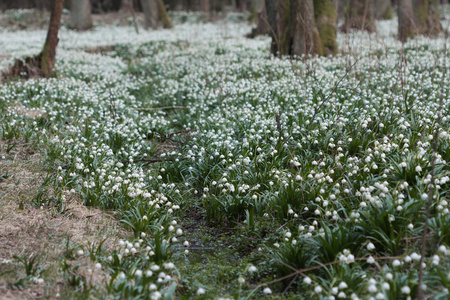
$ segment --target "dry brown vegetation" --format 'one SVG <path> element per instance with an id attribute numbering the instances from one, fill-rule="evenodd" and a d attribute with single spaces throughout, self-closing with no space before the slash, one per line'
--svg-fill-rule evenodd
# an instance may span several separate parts
<path id="1" fill-rule="evenodd" d="M 107 238 L 107 243 L 128 235 L 118 224 L 113 216 L 99 210 L 86 207 L 73 195 L 69 193 L 66 198 L 66 210 L 62 213 L 58 213 L 52 208 L 41 208 L 33 206 L 33 200 L 45 174 L 40 154 L 35 150 L 31 144 L 19 143 L 7 153 L 6 151 L 11 145 L 6 142 L 0 142 L 0 149 L 0 299 L 20 299 L 53 298 L 58 293 L 63 293 L 65 285 L 58 273 L 59 267 L 59 258 L 65 250 L 65 244 L 69 238 L 73 244 L 83 244 L 96 243 Z M 11 283 L 19 279 L 22 266 L 18 264 L 14 256 L 31 256 L 36 254 L 41 254 L 40 264 L 46 272 L 46 282 L 41 284 L 33 283 L 27 284 L 23 290 L 13 287 Z M 71 261 L 72 264 L 80 263 L 85 266 L 79 273 L 86 272 L 92 263 L 86 258 Z M 103 277 L 94 276 L 92 283 L 101 281 Z"/>

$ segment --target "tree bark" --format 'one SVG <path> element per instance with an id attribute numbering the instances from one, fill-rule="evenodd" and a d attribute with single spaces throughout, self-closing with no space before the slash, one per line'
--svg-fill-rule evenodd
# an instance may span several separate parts
<path id="1" fill-rule="evenodd" d="M 418 34 L 423 34 L 429 36 L 434 36 L 443 31 L 442 26 L 440 22 L 439 11 L 439 0 L 415 0 L 413 3 L 415 18 L 416 25 Z"/>
<path id="2" fill-rule="evenodd" d="M 145 28 L 148 29 L 148 28 L 157 29 L 159 26 L 159 22 L 160 18 L 159 13 L 158 4 L 156 0 L 140 0 L 141 4 L 145 18 Z"/>
<path id="3" fill-rule="evenodd" d="M 149 28 L 156 29 L 162 24 L 164 28 L 172 28 L 173 26 L 169 17 L 167 13 L 166 9 L 162 0 L 141 0 L 141 5 L 144 13 L 145 19 L 145 28 Z"/>
<path id="4" fill-rule="evenodd" d="M 171 21 L 169 16 L 168 16 L 166 8 L 162 0 L 156 0 L 158 4 L 159 15 L 164 28 L 173 28 L 173 25 Z"/>
<path id="5" fill-rule="evenodd" d="M 50 77 L 53 69 L 56 55 L 56 48 L 59 40 L 58 37 L 58 32 L 60 27 L 60 23 L 63 7 L 63 0 L 55 0 L 53 5 L 49 27 L 45 44 L 42 51 L 40 55 L 40 59 L 41 63 L 40 66 L 44 77 Z"/>
<path id="6" fill-rule="evenodd" d="M 290 54 L 298 56 L 315 54 L 324 55 L 323 48 L 318 30 L 315 22 L 314 13 L 314 7 L 313 0 L 292 0 L 290 4 L 290 29 L 292 33 L 292 42 Z"/>
<path id="7" fill-rule="evenodd" d="M 414 21 L 414 15 L 412 5 L 412 0 L 398 0 L 398 38 L 402 43 L 406 42 L 408 38 L 414 37 L 416 31 Z"/>
<path id="8" fill-rule="evenodd" d="M 381 19 L 392 19 L 392 10 L 391 1 L 389 0 L 375 0 L 374 9 L 374 18 L 378 20 Z"/>
<path id="9" fill-rule="evenodd" d="M 257 9 L 257 24 L 256 28 L 253 28 L 251 32 L 246 36 L 252 38 L 253 38 L 259 35 L 270 35 L 271 33 L 270 27 L 268 23 L 268 17 L 267 12 L 264 1 L 263 0 Z"/>
<path id="10" fill-rule="evenodd" d="M 276 55 L 279 56 L 284 54 L 288 54 L 290 48 L 288 44 L 290 43 L 287 39 L 288 35 L 286 34 L 286 30 L 288 26 L 289 20 L 289 0 L 265 0 L 267 14 L 269 26 L 270 34 L 272 38 L 271 48 L 271 52 Z"/>
<path id="11" fill-rule="evenodd" d="M 334 5 L 332 0 L 267 0 L 265 1 L 270 33 L 272 37 L 271 53 L 278 55 L 289 55 L 301 57 L 315 54 L 322 55 L 337 53 L 336 32 L 336 14 Z"/>
<path id="12" fill-rule="evenodd" d="M 209 13 L 210 11 L 210 4 L 209 0 L 200 0 L 200 8 L 202 12 Z"/>
<path id="13" fill-rule="evenodd" d="M 418 34 L 423 34 L 429 36 L 435 36 L 443 30 L 439 17 L 439 0 L 398 0 L 398 9 L 399 13 L 398 26 L 398 37 L 400 41 L 405 42 L 409 38 L 411 38 Z"/>
<path id="14" fill-rule="evenodd" d="M 373 21 L 373 0 L 351 0 L 350 3 L 349 8 L 345 17 L 345 22 L 341 29 L 345 32 L 347 32 L 352 29 L 364 30 L 370 32 L 374 32 L 376 29 L 375 25 Z"/>
<path id="15" fill-rule="evenodd" d="M 327 55 L 328 54 L 333 54 L 337 53 L 338 49 L 336 39 L 336 26 L 337 22 L 336 11 L 332 1 L 330 0 L 314 0 L 314 11 L 315 19 L 322 44 Z"/>
<path id="16" fill-rule="evenodd" d="M 82 31 L 90 29 L 93 27 L 91 15 L 91 5 L 90 0 L 72 0 L 71 3 L 70 24 L 70 28 Z"/>
<path id="17" fill-rule="evenodd" d="M 121 0 L 120 7 L 120 11 L 123 12 L 127 12 L 132 8 L 133 2 L 133 0 Z"/>

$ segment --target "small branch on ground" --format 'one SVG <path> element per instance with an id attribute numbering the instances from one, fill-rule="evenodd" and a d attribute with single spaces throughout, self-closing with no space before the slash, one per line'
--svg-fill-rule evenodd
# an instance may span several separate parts
<path id="1" fill-rule="evenodd" d="M 142 111 L 147 111 L 158 110 L 175 109 L 179 109 L 188 108 L 185 106 L 168 106 L 166 107 L 147 108 L 135 108 L 135 110 Z"/>

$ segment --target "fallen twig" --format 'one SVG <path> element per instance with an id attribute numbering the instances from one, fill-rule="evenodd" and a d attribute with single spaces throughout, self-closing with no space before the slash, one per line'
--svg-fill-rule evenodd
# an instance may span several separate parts
<path id="1" fill-rule="evenodd" d="M 181 130 L 169 133 L 164 136 L 165 138 L 170 139 L 171 136 L 178 134 L 193 132 L 193 131 L 197 131 L 199 129 L 189 129 L 185 130 Z"/>
<path id="2" fill-rule="evenodd" d="M 145 111 L 158 110 L 175 109 L 179 109 L 188 108 L 185 106 L 165 106 L 167 107 L 163 107 L 147 108 L 135 108 L 136 110 Z"/>

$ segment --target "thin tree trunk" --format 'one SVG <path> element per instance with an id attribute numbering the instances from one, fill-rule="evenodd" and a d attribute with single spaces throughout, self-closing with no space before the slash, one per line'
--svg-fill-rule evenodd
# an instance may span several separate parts
<path id="1" fill-rule="evenodd" d="M 269 35 L 271 34 L 270 27 L 268 23 L 268 17 L 264 1 L 263 0 L 257 9 L 257 24 L 256 28 L 253 28 L 251 32 L 246 37 L 253 38 L 259 35 Z"/>
<path id="2" fill-rule="evenodd" d="M 71 3 L 70 24 L 70 28 L 82 31 L 90 29 L 93 27 L 91 15 L 91 5 L 90 0 L 72 0 Z"/>
<path id="3" fill-rule="evenodd" d="M 351 0 L 350 2 L 349 9 L 346 14 L 345 23 L 341 29 L 346 32 L 352 29 L 364 30 L 369 32 L 373 32 L 376 30 L 375 25 L 373 21 L 373 0 Z"/>
<path id="4" fill-rule="evenodd" d="M 398 0 L 399 22 L 398 37 L 400 41 L 404 42 L 409 38 L 411 38 L 418 34 L 423 34 L 429 36 L 434 36 L 443 31 L 443 29 L 439 17 L 439 0 Z"/>
<path id="5" fill-rule="evenodd" d="M 210 11 L 210 4 L 209 0 L 200 0 L 200 7 L 201 11 L 206 12 L 204 13 L 209 13 Z"/>
<path id="6" fill-rule="evenodd" d="M 331 0 L 314 0 L 314 11 L 315 19 L 320 36 L 321 42 L 325 50 L 326 54 L 333 54 L 337 53 L 338 49 L 336 39 L 336 27 L 337 21 L 335 8 Z"/>
<path id="7" fill-rule="evenodd" d="M 374 17 L 374 18 L 378 20 L 381 19 L 392 19 L 392 11 L 391 0 L 375 0 Z"/>
<path id="8" fill-rule="evenodd" d="M 280 25 L 283 21 L 281 15 L 280 8 L 282 0 L 265 0 L 266 9 L 268 20 L 270 34 L 272 38 L 271 49 L 271 53 L 277 55 L 281 55 L 283 54 L 281 42 L 281 36 L 284 32 L 279 30 L 281 29 Z"/>
<path id="9" fill-rule="evenodd" d="M 58 42 L 58 32 L 60 27 L 60 23 L 63 7 L 63 0 L 55 0 L 53 5 L 50 22 L 49 29 L 47 35 L 46 41 L 43 48 L 41 55 L 40 53 L 41 62 L 40 66 L 44 77 L 48 77 L 51 75 L 54 65 L 56 54 L 56 49 Z"/>
<path id="10" fill-rule="evenodd" d="M 398 0 L 398 39 L 404 43 L 409 38 L 413 37 L 416 31 L 414 21 L 414 15 L 412 5 L 412 0 Z"/>
<path id="11" fill-rule="evenodd" d="M 120 7 L 120 11 L 123 12 L 128 12 L 132 6 L 133 4 L 133 0 L 121 0 Z"/>
<path id="12" fill-rule="evenodd" d="M 442 26 L 440 22 L 439 11 L 439 0 L 417 0 L 413 2 L 415 21 L 417 26 L 417 30 L 419 34 L 424 34 L 430 36 L 434 36 L 443 31 Z"/>

